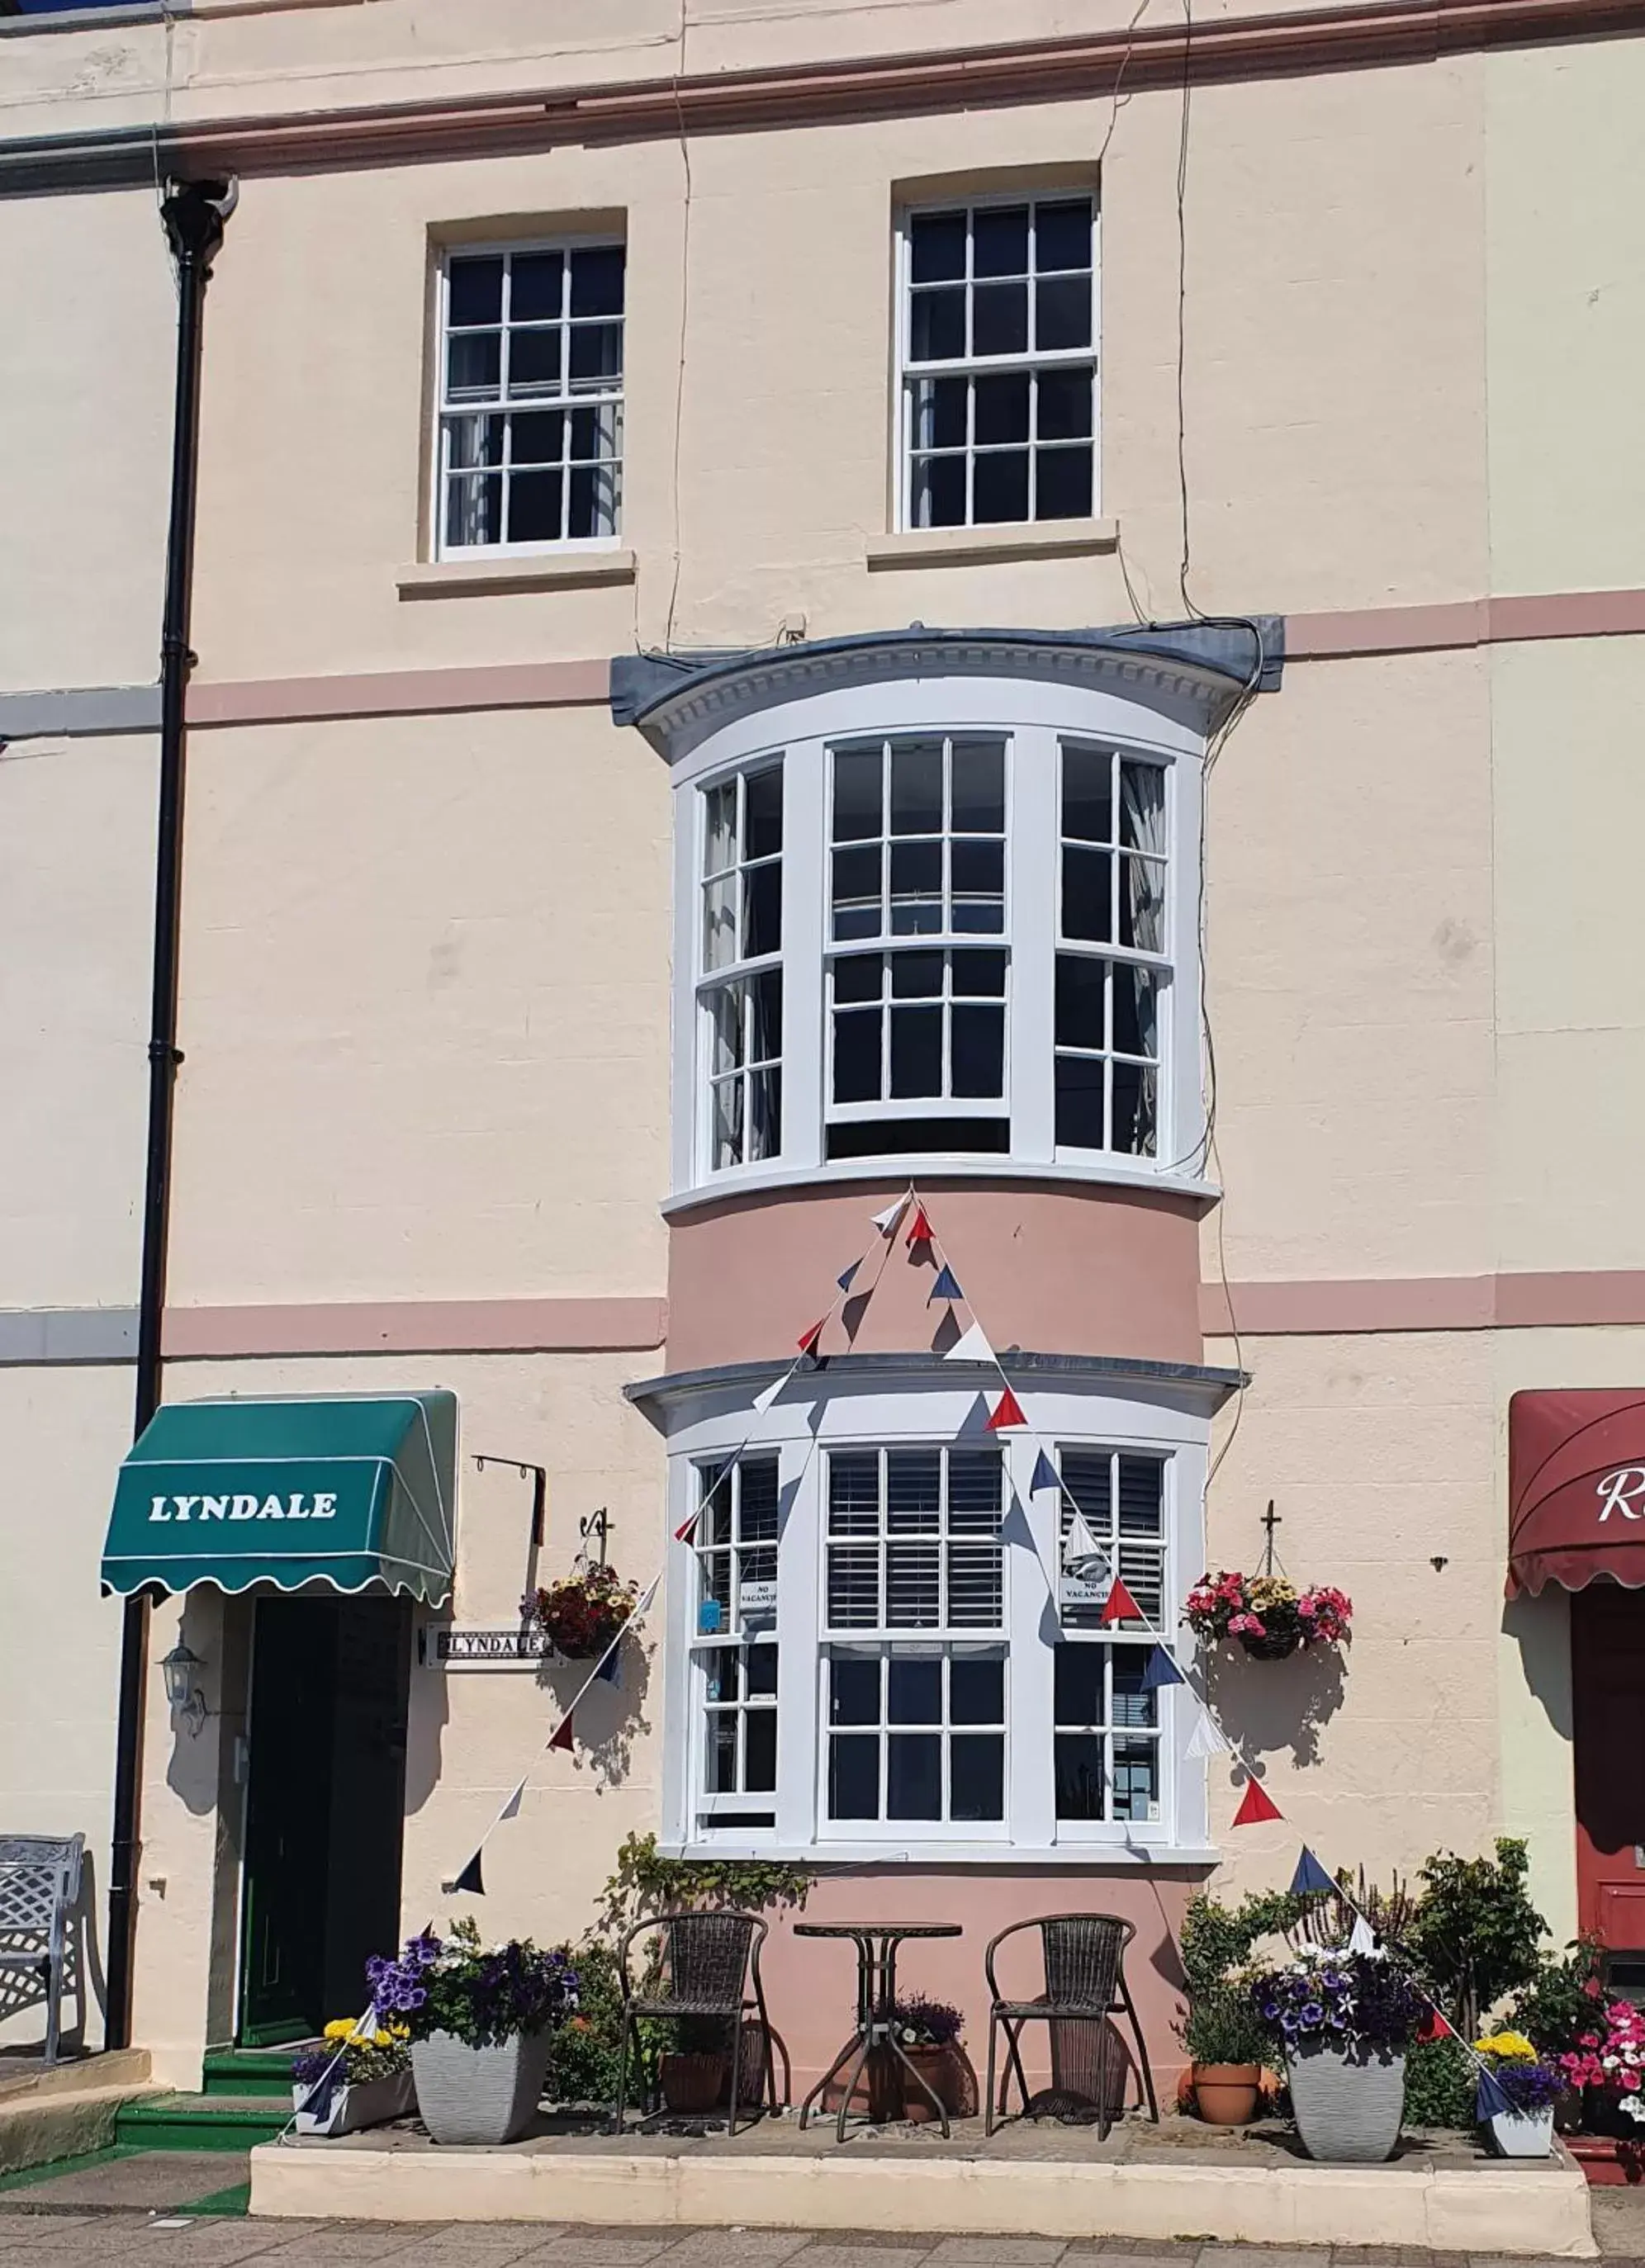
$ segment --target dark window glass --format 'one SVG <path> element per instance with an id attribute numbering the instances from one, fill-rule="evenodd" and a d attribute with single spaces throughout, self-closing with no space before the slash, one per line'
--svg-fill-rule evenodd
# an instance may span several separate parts
<path id="1" fill-rule="evenodd" d="M 916 284 L 954 281 L 963 276 L 965 269 L 966 223 L 964 212 L 918 216 L 911 225 L 912 279 Z"/>
<path id="2" fill-rule="evenodd" d="M 1029 457 L 1027 450 L 1008 450 L 981 454 L 975 458 L 973 474 L 973 519 L 978 525 L 1026 521 L 1029 515 Z"/>
<path id="3" fill-rule="evenodd" d="M 966 469 L 963 457 L 943 457 L 919 460 L 915 465 L 913 510 L 915 525 L 924 526 L 964 526 L 966 516 Z"/>
<path id="4" fill-rule="evenodd" d="M 888 1740 L 887 1818 L 932 1820 L 941 1818 L 941 1737 L 936 1734 L 894 1734 Z"/>
<path id="5" fill-rule="evenodd" d="M 746 1745 L 745 1788 L 750 1792 L 774 1792 L 776 1787 L 777 1734 L 777 1711 L 768 1709 L 749 1712 L 746 1719 Z"/>
<path id="6" fill-rule="evenodd" d="M 1028 273 L 1029 214 L 1027 206 L 1006 208 L 981 208 L 975 213 L 973 222 L 973 272 L 977 277 L 1019 276 Z"/>
<path id="7" fill-rule="evenodd" d="M 506 541 L 512 542 L 557 541 L 561 534 L 562 503 L 562 475 L 557 471 L 514 474 L 510 487 Z"/>
<path id="8" fill-rule="evenodd" d="M 1088 199 L 1040 204 L 1036 210 L 1036 267 L 1040 272 L 1091 267 L 1092 205 Z"/>
<path id="9" fill-rule="evenodd" d="M 829 1815 L 833 1820 L 873 1819 L 879 1817 L 879 1740 L 874 1735 L 835 1735 L 830 1738 L 829 1765 Z"/>
<path id="10" fill-rule="evenodd" d="M 563 312 L 564 254 L 557 251 L 516 254 L 513 260 L 510 289 L 510 318 L 515 323 L 558 319 Z"/>
<path id="11" fill-rule="evenodd" d="M 510 334 L 510 396 L 559 393 L 561 376 L 561 332 L 555 328 L 543 330 L 527 329 Z"/>
<path id="12" fill-rule="evenodd" d="M 830 1722 L 835 1726 L 873 1725 L 879 1721 L 881 1664 L 878 1660 L 836 1656 L 830 1665 Z M 837 1474 L 843 1460 L 832 1460 L 834 1471 Z"/>
<path id="13" fill-rule="evenodd" d="M 1059 1734 L 1055 1740 L 1055 1765 L 1057 1814 L 1059 1820 L 1074 1822 L 1102 1820 L 1107 1815 L 1103 1799 L 1102 1739 L 1098 1736 Z"/>
<path id="14" fill-rule="evenodd" d="M 997 1734 L 955 1734 L 950 1743 L 950 1817 L 956 1821 L 999 1821 L 1004 1816 L 1004 1736 Z"/>
<path id="15" fill-rule="evenodd" d="M 973 298 L 973 353 L 979 357 L 1023 352 L 1028 346 L 1028 288 L 1025 284 L 977 284 Z"/>
<path id="16" fill-rule="evenodd" d="M 572 284 L 571 313 L 574 318 L 619 315 L 623 310 L 624 247 L 601 247 L 574 251 L 571 256 Z"/>
<path id="17" fill-rule="evenodd" d="M 501 319 L 503 260 L 496 255 L 453 260 L 450 265 L 448 291 L 448 320 L 453 328 L 498 323 Z"/>
<path id="18" fill-rule="evenodd" d="M 889 1690 L 888 1723 L 904 1726 L 930 1726 L 941 1723 L 941 1660 L 892 1657 L 889 1664 Z"/>
<path id="19" fill-rule="evenodd" d="M 957 1655 L 950 1664 L 950 1720 L 955 1725 L 1000 1725 L 1004 1719 L 1004 1664 L 1001 1660 L 969 1659 Z M 998 1499 L 997 1485 L 993 1496 Z"/>
<path id="20" fill-rule="evenodd" d="M 1055 1067 L 1055 1138 L 1058 1146 L 1099 1149 L 1104 1146 L 1103 1114 L 1104 1064 L 1099 1059 L 1078 1057 L 1058 1057 Z"/>
<path id="21" fill-rule="evenodd" d="M 878 1101 L 881 1095 L 882 1017 L 879 1009 L 837 1013 L 835 1019 L 833 1085 L 834 1101 L 842 1104 Z"/>
<path id="22" fill-rule="evenodd" d="M 1059 954 L 1056 964 L 1055 1041 L 1059 1046 L 1097 1049 L 1105 1046 L 1106 962 L 1083 956 Z"/>
<path id="23" fill-rule="evenodd" d="M 882 755 L 877 747 L 872 750 L 843 750 L 836 753 L 833 763 L 834 812 L 833 816 L 833 840 L 838 843 L 879 836 L 882 820 Z"/>
<path id="24" fill-rule="evenodd" d="M 917 292 L 912 300 L 911 352 L 916 363 L 960 359 L 965 353 L 965 293 L 963 288 Z M 1025 295 L 1024 286 L 1007 287 Z"/>
<path id="25" fill-rule="evenodd" d="M 1093 502 L 1093 474 L 1092 453 L 1088 445 L 1072 448 L 1041 449 L 1036 453 L 1036 519 L 1053 520 L 1090 517 Z"/>
<path id="26" fill-rule="evenodd" d="M 1066 847 L 1063 853 L 1062 934 L 1071 939 L 1104 942 L 1112 941 L 1110 875 L 1110 857 L 1107 853 Z"/>
<path id="27" fill-rule="evenodd" d="M 891 1014 L 890 1089 L 893 1099 L 904 1099 L 941 1095 L 942 1084 L 942 1009 L 939 1006 L 924 1007 L 896 1007 Z"/>
<path id="28" fill-rule="evenodd" d="M 1001 1008 L 955 1005 L 952 1011 L 953 1042 L 952 1093 L 958 1098 L 987 1099 L 1003 1096 L 1004 1013 Z"/>
<path id="29" fill-rule="evenodd" d="M 979 445 L 1026 442 L 1029 436 L 1029 382 L 1026 373 L 1019 376 L 979 377 L 976 382 L 975 441 Z"/>

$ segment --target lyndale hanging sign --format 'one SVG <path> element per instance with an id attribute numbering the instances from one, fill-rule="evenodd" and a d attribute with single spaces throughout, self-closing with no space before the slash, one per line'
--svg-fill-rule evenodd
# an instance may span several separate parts
<path id="1" fill-rule="evenodd" d="M 149 1522 L 187 1521 L 191 1520 L 244 1522 L 254 1520 L 330 1520 L 336 1518 L 338 1501 L 336 1492 L 295 1492 L 284 1498 L 272 1494 L 261 1498 L 254 1494 L 189 1495 L 154 1496 L 148 1516 Z"/>

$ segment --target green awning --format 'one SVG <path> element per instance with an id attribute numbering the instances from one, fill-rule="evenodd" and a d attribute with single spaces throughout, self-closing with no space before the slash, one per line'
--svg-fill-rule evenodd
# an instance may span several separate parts
<path id="1" fill-rule="evenodd" d="M 127 1594 L 148 1584 L 175 1594 L 202 1584 L 236 1593 L 264 1581 L 288 1592 L 316 1581 L 346 1593 L 387 1589 L 437 1605 L 449 1594 L 454 1561 L 457 1397 L 447 1391 L 396 1395 L 218 1399 L 167 1404 L 158 1412 L 122 1465 L 100 1570 L 104 1590 Z"/>

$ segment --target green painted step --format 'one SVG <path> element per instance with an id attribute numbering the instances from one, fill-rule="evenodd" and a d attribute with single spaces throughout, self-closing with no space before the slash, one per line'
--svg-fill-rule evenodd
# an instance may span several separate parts
<path id="1" fill-rule="evenodd" d="M 243 2151 L 275 2138 L 288 2125 L 292 2113 L 290 2092 L 253 2097 L 173 2094 L 135 2101 L 121 2106 L 115 2126 L 115 2143 L 151 2149 Z"/>
<path id="2" fill-rule="evenodd" d="M 265 2098 L 284 2094 L 291 2086 L 291 2067 L 295 2056 L 303 2051 L 301 2046 L 264 2050 L 230 2047 L 207 2049 L 203 2058 L 202 2092 L 208 2097 L 250 2096 Z"/>

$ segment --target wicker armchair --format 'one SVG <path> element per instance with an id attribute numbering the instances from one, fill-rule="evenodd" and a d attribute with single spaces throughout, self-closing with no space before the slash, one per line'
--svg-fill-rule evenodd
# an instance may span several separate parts
<path id="1" fill-rule="evenodd" d="M 1093 2093 L 1096 2101 L 1100 2136 L 1105 2138 L 1110 2125 L 1108 2065 L 1112 2016 L 1125 2018 L 1134 2045 L 1140 2085 L 1154 2124 L 1159 2120 L 1158 2106 L 1146 2046 L 1125 1975 L 1124 1951 L 1135 1933 L 1133 1924 L 1112 1914 L 1070 1914 L 1042 1918 L 1013 1925 L 992 1940 L 984 1956 L 990 2000 L 985 2133 L 992 2134 L 1013 2072 L 1022 2095 L 1024 2116 L 1031 2108 L 1019 2047 L 1022 2029 L 1030 2021 L 1088 2026 L 1095 2045 Z M 996 1954 L 1012 1938 L 1034 1930 L 1040 1933 L 1045 1990 L 1032 2000 L 1003 1998 L 997 1977 Z M 1007 2069 L 996 2096 L 996 2042 L 1002 2032 L 1007 2044 Z M 1058 2034 L 1051 2035 L 1055 2056 Z"/>
<path id="2" fill-rule="evenodd" d="M 772 2040 L 760 1977 L 760 1948 L 769 1927 L 759 1917 L 734 1911 L 686 1911 L 643 1920 L 628 1930 L 619 1948 L 618 1963 L 623 1989 L 618 2085 L 613 2123 L 622 2133 L 627 2109 L 629 2049 L 640 2019 L 722 2018 L 731 2036 L 731 2083 L 728 2132 L 734 2135 L 740 2103 L 745 2016 L 756 2015 L 763 2036 L 764 2070 L 763 2091 L 773 2112 L 778 2109 Z M 630 1947 L 646 1932 L 657 1934 L 641 1987 L 635 1988 L 627 1968 Z"/>

